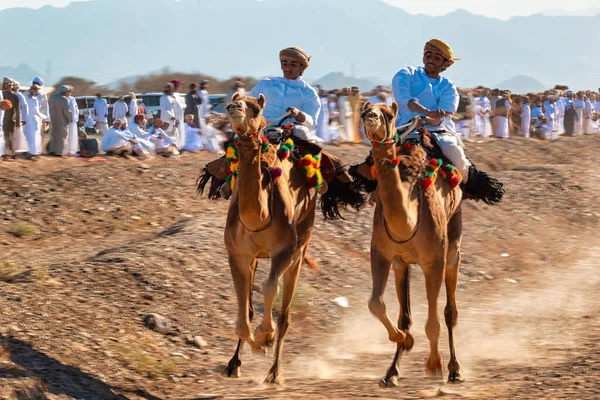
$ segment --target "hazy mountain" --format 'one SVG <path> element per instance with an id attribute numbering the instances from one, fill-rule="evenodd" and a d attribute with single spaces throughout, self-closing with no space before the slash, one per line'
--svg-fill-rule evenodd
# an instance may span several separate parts
<path id="1" fill-rule="evenodd" d="M 588 47 L 600 38 L 600 17 L 550 17 L 539 14 L 528 17 L 517 17 L 504 21 L 457 11 L 441 17 L 411 15 L 380 0 L 304 0 L 300 3 L 283 0 L 97 0 L 86 2 L 75 2 L 64 8 L 43 7 L 37 10 L 21 8 L 8 9 L 0 12 L 0 24 L 5 32 L 19 32 L 15 36 L 2 42 L 2 63 L 6 65 L 25 63 L 38 70 L 44 70 L 50 60 L 54 79 L 66 75 L 82 76 L 100 83 L 106 83 L 128 76 L 144 74 L 167 66 L 172 70 L 203 73 L 222 78 L 239 75 L 260 77 L 279 74 L 278 53 L 281 48 L 298 44 L 314 56 L 305 78 L 312 81 L 333 71 L 356 71 L 352 75 L 373 77 L 387 84 L 402 66 L 420 64 L 424 42 L 433 37 L 443 38 L 452 44 L 456 55 L 462 58 L 446 74 L 460 86 L 492 85 L 517 75 L 533 76 L 549 88 L 559 81 L 575 88 L 597 87 L 600 53 Z"/>
<path id="2" fill-rule="evenodd" d="M 9 77 L 18 81 L 21 87 L 25 87 L 30 85 L 34 77 L 41 75 L 27 65 L 23 64 L 18 64 L 15 68 L 3 66 L 0 66 L 0 80 L 4 77 Z"/>
<path id="3" fill-rule="evenodd" d="M 548 89 L 544 84 L 537 80 L 531 77 L 527 76 L 519 75 L 508 80 L 497 84 L 492 87 L 494 88 L 507 89 L 514 93 L 538 93 Z"/>
<path id="4" fill-rule="evenodd" d="M 380 84 L 388 84 L 389 82 L 380 81 L 373 78 L 355 78 L 347 76 L 340 72 L 336 72 L 334 73 L 330 73 L 316 80 L 311 82 L 314 85 L 319 85 L 328 90 L 346 87 L 357 86 L 363 92 L 370 91 Z"/>
<path id="5" fill-rule="evenodd" d="M 543 10 L 541 14 L 548 16 L 592 16 L 600 14 L 600 6 L 595 6 L 575 11 L 568 11 L 556 9 L 551 9 Z"/>

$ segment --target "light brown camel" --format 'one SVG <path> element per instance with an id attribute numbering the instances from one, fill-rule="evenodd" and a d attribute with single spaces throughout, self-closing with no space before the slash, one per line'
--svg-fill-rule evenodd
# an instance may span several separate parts
<path id="1" fill-rule="evenodd" d="M 396 155 L 395 121 L 398 107 L 395 103 L 391 106 L 366 103 L 362 114 L 366 135 L 372 143 L 372 152 L 377 183 L 376 203 L 371 246 L 371 264 L 373 287 L 368 309 L 386 326 L 390 341 L 397 343 L 397 350 L 392 364 L 379 385 L 386 387 L 398 386 L 399 364 L 402 353 L 411 349 L 415 341 L 408 331 L 412 323 L 409 294 L 409 264 L 419 264 L 424 274 L 429 311 L 426 326 L 426 333 L 430 343 L 430 356 L 426 363 L 426 370 L 432 374 L 443 374 L 443 359 L 438 350 L 438 340 L 440 333 L 440 325 L 437 300 L 443 280 L 446 284 L 447 302 L 444 314 L 449 334 L 450 356 L 448 382 L 464 382 L 455 349 L 455 328 L 457 320 L 456 292 L 460 259 L 460 246 L 462 235 L 461 190 L 458 186 L 454 189 L 440 177 L 428 190 L 422 189 L 421 182 L 427 160 L 426 153 L 420 145 Z M 397 326 L 388 316 L 383 297 L 392 263 L 394 272 L 397 296 L 400 304 L 400 314 Z"/>
<path id="2" fill-rule="evenodd" d="M 262 113 L 266 100 L 262 94 L 256 99 L 235 94 L 227 108 L 232 130 L 239 136 L 238 149 L 239 167 L 225 227 L 225 242 L 238 303 L 238 313 L 236 330 L 239 340 L 236 352 L 223 373 L 227 377 L 238 377 L 240 373 L 242 347 L 246 341 L 254 351 L 263 352 L 265 347 L 273 344 L 276 335 L 275 360 L 265 382 L 279 384 L 283 382 L 280 366 L 284 337 L 291 323 L 290 308 L 303 260 L 309 243 L 314 222 L 317 194 L 315 190 L 306 188 L 306 179 L 289 159 L 280 160 L 275 154 L 277 149 L 271 145 L 266 153 L 262 151 L 261 135 L 267 123 Z M 255 269 L 259 258 L 271 258 L 271 269 L 264 287 L 264 320 L 253 334 L 251 328 L 251 321 L 254 314 L 251 300 Z M 283 277 L 282 307 L 277 326 L 272 319 L 272 311 L 280 277 Z M 269 168 L 281 168 L 283 174 L 275 180 L 271 176 Z"/>

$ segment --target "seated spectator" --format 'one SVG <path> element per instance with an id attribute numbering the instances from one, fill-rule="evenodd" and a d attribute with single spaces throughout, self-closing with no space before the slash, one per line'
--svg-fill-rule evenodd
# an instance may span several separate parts
<path id="1" fill-rule="evenodd" d="M 129 139 L 120 129 L 122 125 L 121 120 L 116 119 L 113 123 L 112 127 L 107 130 L 102 139 L 101 145 L 101 149 L 109 155 L 126 156 L 132 153 L 132 145 Z"/>
<path id="2" fill-rule="evenodd" d="M 140 142 L 141 139 L 139 139 L 128 129 L 127 120 L 122 118 L 120 130 L 125 138 L 128 140 L 131 145 L 132 154 L 137 156 L 144 160 L 153 157 L 149 152 Z"/>
<path id="3" fill-rule="evenodd" d="M 151 134 L 145 130 L 146 122 L 145 115 L 139 114 L 134 117 L 134 123 L 129 126 L 129 130 L 133 135 L 138 142 L 144 149 L 148 151 L 149 155 L 152 157 L 156 156 L 156 148 L 154 144 L 150 141 Z"/>
<path id="4" fill-rule="evenodd" d="M 196 127 L 194 123 L 194 115 L 188 113 L 185 117 L 185 133 L 186 142 L 183 148 L 183 150 L 192 152 L 196 152 L 204 149 L 202 136 L 199 128 Z"/>
<path id="5" fill-rule="evenodd" d="M 161 154 L 167 157 L 178 156 L 180 154 L 175 143 L 171 137 L 167 135 L 164 129 L 168 129 L 169 123 L 165 122 L 160 119 L 156 119 L 153 124 L 148 131 L 151 135 L 149 140 L 155 145 L 156 151 L 157 154 Z"/>

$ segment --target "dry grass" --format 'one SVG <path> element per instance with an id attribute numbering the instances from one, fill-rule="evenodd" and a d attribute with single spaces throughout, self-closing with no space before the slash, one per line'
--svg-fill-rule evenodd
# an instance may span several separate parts
<path id="1" fill-rule="evenodd" d="M 11 260 L 0 260 L 0 281 L 8 283 L 12 282 L 19 276 L 24 272 L 24 268 L 15 262 Z"/>
<path id="2" fill-rule="evenodd" d="M 25 222 L 18 222 L 13 225 L 13 226 L 9 228 L 7 232 L 12 235 L 16 237 L 21 238 L 33 235 L 35 232 L 35 228 L 29 224 Z"/>
<path id="3" fill-rule="evenodd" d="M 141 375 L 148 376 L 155 378 L 164 378 L 177 373 L 177 362 L 168 356 L 161 357 L 158 355 L 149 354 L 142 346 L 134 343 L 120 343 L 111 349 L 118 359 L 125 363 L 129 367 Z"/>

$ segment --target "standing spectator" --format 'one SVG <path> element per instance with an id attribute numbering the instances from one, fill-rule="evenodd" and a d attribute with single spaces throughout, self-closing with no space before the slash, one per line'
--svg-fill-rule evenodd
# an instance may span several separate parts
<path id="1" fill-rule="evenodd" d="M 361 110 L 362 96 L 358 87 L 352 85 L 348 99 L 353 117 L 353 125 L 354 138 L 353 143 L 359 143 L 363 141 L 363 137 L 361 135 L 361 117 Z M 320 111 L 323 112 L 323 107 Z"/>
<path id="2" fill-rule="evenodd" d="M 41 112 L 38 94 L 40 87 L 34 83 L 27 93 L 26 98 L 29 112 L 28 115 L 28 121 L 24 128 L 25 134 L 28 144 L 28 153 L 30 157 L 30 160 L 34 161 L 38 159 L 37 157 L 42 154 L 42 139 L 41 130 L 43 121 L 47 121 L 48 117 L 47 115 Z"/>
<path id="3" fill-rule="evenodd" d="M 27 147 L 27 143 L 24 132 L 24 127 L 27 123 L 28 117 L 29 112 L 26 99 L 24 95 L 19 91 L 21 85 L 15 79 L 13 82 L 13 93 L 17 96 L 19 100 L 19 104 L 21 115 L 21 126 L 16 126 L 14 136 L 14 149 L 15 153 L 26 153 L 28 149 Z"/>
<path id="4" fill-rule="evenodd" d="M 164 87 L 163 94 L 160 99 L 160 120 L 165 123 L 170 123 L 164 126 L 171 126 L 175 127 L 178 122 L 175 115 L 175 106 L 176 100 L 174 96 L 173 97 L 174 85 L 171 83 L 167 83 Z M 166 127 L 164 132 L 168 132 Z M 162 129 L 162 125 L 161 125 L 161 131 Z"/>
<path id="5" fill-rule="evenodd" d="M 530 100 L 528 96 L 524 96 L 523 100 L 521 116 L 521 130 L 525 138 L 530 138 L 531 120 L 531 115 Z"/>
<path id="6" fill-rule="evenodd" d="M 350 93 L 350 88 L 346 87 L 342 91 L 338 97 L 337 102 L 339 113 L 339 122 L 341 131 L 342 141 L 345 142 L 354 142 L 353 121 L 352 110 L 350 104 L 348 100 L 348 96 Z"/>
<path id="7" fill-rule="evenodd" d="M 564 109 L 565 107 L 564 116 L 564 126 L 565 136 L 574 136 L 575 134 L 576 126 L 578 118 L 577 112 L 574 106 L 573 98 L 574 96 L 572 91 L 568 91 L 566 94 L 566 97 L 564 101 Z"/>
<path id="8" fill-rule="evenodd" d="M 201 113 L 200 118 L 205 119 L 210 111 L 210 102 L 208 90 L 207 90 L 210 85 L 209 80 L 200 80 L 198 92 L 202 100 L 201 109 Z"/>
<path id="9" fill-rule="evenodd" d="M 244 87 L 245 85 L 245 80 L 242 78 L 236 78 L 231 86 L 230 90 L 228 92 L 226 97 L 225 102 L 226 105 L 230 103 L 234 94 L 237 93 L 241 96 L 246 96 L 246 91 Z"/>
<path id="10" fill-rule="evenodd" d="M 108 105 L 106 100 L 102 98 L 102 94 L 97 92 L 96 97 L 94 104 L 95 126 L 99 133 L 103 135 L 107 132 L 108 127 L 107 122 L 108 124 Z"/>
<path id="11" fill-rule="evenodd" d="M 592 118 L 594 115 L 594 105 L 592 101 L 588 95 L 585 100 L 584 117 L 584 134 L 591 134 L 595 133 L 596 129 L 595 128 L 595 124 Z M 589 95 L 592 96 L 594 95 Z M 595 98 L 594 101 L 595 103 Z"/>
<path id="12" fill-rule="evenodd" d="M 5 77 L 3 80 L 3 99 L 9 101 L 12 107 L 5 110 L 3 120 L 2 122 L 3 126 L 5 148 L 4 159 L 9 161 L 14 159 L 14 140 L 15 130 L 17 126 L 21 127 L 21 114 L 19 100 L 18 96 L 12 92 L 12 87 L 13 83 L 12 79 Z"/>
<path id="13" fill-rule="evenodd" d="M 202 100 L 198 92 L 197 93 L 198 85 L 195 83 L 191 83 L 189 86 L 189 91 L 186 95 L 185 102 L 186 102 L 185 115 L 194 115 L 195 119 L 200 117 L 200 108 Z M 199 124 L 196 124 L 196 127 L 199 127 Z"/>
<path id="14" fill-rule="evenodd" d="M 500 138 L 509 138 L 509 122 L 508 117 L 511 107 L 508 101 L 508 92 L 504 91 L 499 98 L 495 101 L 494 120 L 493 126 L 494 128 L 494 133 L 495 137 Z"/>
<path id="15" fill-rule="evenodd" d="M 129 110 L 127 104 L 125 104 L 123 95 L 121 95 L 118 99 L 113 105 L 113 111 L 112 115 L 113 117 L 113 121 L 115 120 L 119 120 L 126 119 Z"/>
<path id="16" fill-rule="evenodd" d="M 6 150 L 3 131 L 3 121 L 5 110 L 5 108 L 8 109 L 8 104 L 9 102 L 4 100 L 3 97 L 2 91 L 0 91 L 0 160 L 1 162 L 5 154 Z"/>
<path id="17" fill-rule="evenodd" d="M 177 120 L 177 125 L 175 130 L 175 138 L 178 148 L 182 148 L 185 144 L 185 138 L 186 132 L 184 124 L 185 124 L 185 113 L 184 113 L 186 106 L 185 96 L 179 93 L 182 81 L 180 80 L 173 80 L 169 83 L 173 84 L 174 89 L 173 91 L 173 95 L 175 99 L 174 108 L 174 113 Z"/>
<path id="18" fill-rule="evenodd" d="M 573 105 L 577 114 L 577 120 L 575 124 L 575 129 L 574 134 L 575 136 L 582 135 L 584 131 L 584 126 L 585 122 L 584 113 L 585 106 L 584 97 L 584 92 L 580 90 L 577 94 L 577 99 L 573 101 Z"/>
<path id="19" fill-rule="evenodd" d="M 327 94 L 324 89 L 319 89 L 319 96 L 321 103 L 321 109 L 317 119 L 317 126 L 316 135 L 320 138 L 327 144 L 331 142 L 330 136 L 329 132 L 330 128 L 328 100 Z"/>
<path id="20" fill-rule="evenodd" d="M 489 89 L 483 88 L 480 93 L 479 99 L 476 108 L 476 112 L 479 116 L 479 124 L 477 128 L 478 132 L 482 138 L 486 138 L 490 136 L 492 131 L 491 119 L 491 102 L 488 97 L 489 93 Z"/>
<path id="21" fill-rule="evenodd" d="M 76 99 L 72 96 L 72 92 L 73 88 L 71 86 L 65 96 L 68 98 L 72 118 L 68 128 L 68 155 L 73 156 L 78 156 L 79 152 L 79 142 L 78 127 L 79 111 Z"/>
<path id="22" fill-rule="evenodd" d="M 138 113 L 138 100 L 133 92 L 130 92 L 129 95 L 131 99 L 130 100 L 128 108 L 128 112 L 126 113 L 128 120 L 128 125 L 130 125 L 134 123 L 134 118 Z"/>
<path id="23" fill-rule="evenodd" d="M 50 154 L 57 156 L 67 157 L 68 147 L 68 128 L 73 118 L 72 114 L 70 110 L 69 101 L 66 96 L 71 86 L 64 85 L 59 87 L 57 93 L 53 94 L 50 99 L 50 117 L 52 121 L 51 129 Z"/>
<path id="24" fill-rule="evenodd" d="M 550 139 L 556 139 L 556 135 L 554 129 L 554 120 L 556 111 L 555 104 L 551 101 L 551 97 L 548 97 L 543 105 L 544 114 L 546 121 L 546 126 L 544 132 L 550 133 Z"/>
<path id="25" fill-rule="evenodd" d="M 43 115 L 47 116 L 47 122 L 50 122 L 49 117 L 49 107 L 48 98 L 44 90 L 44 80 L 40 77 L 35 77 L 32 82 L 32 85 L 37 85 L 39 88 L 37 98 L 39 105 L 39 110 Z"/>

